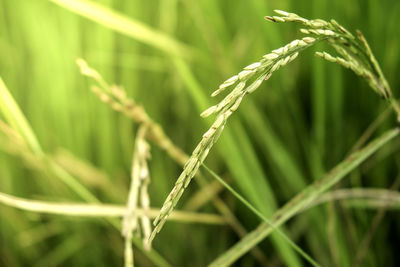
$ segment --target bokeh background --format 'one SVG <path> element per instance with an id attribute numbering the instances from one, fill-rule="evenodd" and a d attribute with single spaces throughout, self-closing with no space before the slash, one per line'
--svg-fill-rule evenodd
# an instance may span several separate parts
<path id="1" fill-rule="evenodd" d="M 400 2 L 392 0 L 279 1 L 259 0 L 236 1 L 222 0 L 162 0 L 158 1 L 104 0 L 94 2 L 169 36 L 185 48 L 174 52 L 157 40 L 146 41 L 146 34 L 140 33 L 136 37 L 128 36 L 72 12 L 51 1 L 39 0 L 0 0 L 0 74 L 27 118 L 45 151 L 59 161 L 104 203 L 124 204 L 128 193 L 130 166 L 137 125 L 98 100 L 89 88 L 93 83 L 81 75 L 75 63 L 76 58 L 81 57 L 101 73 L 108 82 L 122 85 L 134 100 L 144 106 L 150 116 L 159 123 L 174 142 L 188 154 L 192 151 L 211 121 L 200 118 L 199 113 L 219 100 L 209 97 L 220 83 L 260 57 L 302 35 L 295 24 L 274 24 L 263 20 L 276 9 L 287 10 L 308 18 L 335 19 L 353 32 L 359 28 L 368 40 L 396 96 L 400 96 L 398 79 L 400 34 L 399 29 Z M 207 164 L 267 216 L 282 205 L 308 184 L 319 178 L 343 159 L 368 126 L 386 109 L 387 105 L 354 73 L 315 57 L 312 53 L 326 49 L 323 44 L 300 55 L 296 61 L 278 72 L 255 93 L 247 98 L 228 124 L 220 140 L 207 160 Z M 123 240 L 120 233 L 104 220 L 35 214 L 0 205 L 0 266 L 123 266 Z M 354 209 L 336 203 L 322 205 L 289 221 L 284 228 L 287 234 L 316 260 L 325 266 L 352 266 L 361 241 L 367 234 L 377 210 L 362 207 Z M 205 266 L 240 239 L 228 226 L 172 223 L 167 224 L 154 243 L 154 248 L 173 266 Z M 80 198 L 61 182 L 9 150 L 7 138 L 0 136 L 0 191 L 17 196 L 33 199 L 82 202 Z M 354 171 L 338 187 L 361 187 L 390 188 L 399 174 L 398 140 Z M 362 266 L 399 266 L 400 227 L 398 210 L 389 210 L 379 225 Z M 160 207 L 182 168 L 157 147 L 152 145 L 150 166 L 151 176 L 150 194 L 152 206 Z M 269 237 L 259 245 L 271 266 L 308 266 L 285 242 Z M 261 221 L 224 189 L 219 195 L 248 230 L 254 229 Z M 177 208 L 183 209 L 200 188 L 193 182 Z M 258 266 L 262 264 L 251 254 L 246 254 L 234 266 Z M 136 251 L 136 266 L 153 266 L 152 262 L 141 252 Z M 395 115 L 389 115 L 374 136 L 395 125 Z M 201 212 L 216 212 L 212 204 L 200 207 Z M 310 220 L 312 212 L 318 213 L 318 220 Z"/>

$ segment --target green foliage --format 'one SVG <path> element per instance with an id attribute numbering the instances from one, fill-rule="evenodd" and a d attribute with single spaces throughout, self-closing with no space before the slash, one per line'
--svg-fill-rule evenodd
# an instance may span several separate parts
<path id="1" fill-rule="evenodd" d="M 323 1 L 221 1 L 165 0 L 155 1 L 0 0 L 0 75 L 4 83 L 0 81 L 0 200 L 4 205 L 0 205 L 0 266 L 117 266 L 123 263 L 124 241 L 120 231 L 130 185 L 131 165 L 138 123 L 150 125 L 147 135 L 151 147 L 149 196 L 151 207 L 161 207 L 182 170 L 182 166 L 212 122 L 199 116 L 207 107 L 214 106 L 206 113 L 235 111 L 206 161 L 207 165 L 241 194 L 258 216 L 234 199 L 229 191 L 211 190 L 198 201 L 195 193 L 213 186 L 212 177 L 199 173 L 177 203 L 177 212 L 156 237 L 151 252 L 146 250 L 140 237 L 133 235 L 135 262 L 136 266 L 204 266 L 212 262 L 219 266 L 235 261 L 237 266 L 271 265 L 308 266 L 304 259 L 282 235 L 272 231 L 267 219 L 314 260 L 324 266 L 398 266 L 398 222 L 392 209 L 380 220 L 383 209 L 399 207 L 395 180 L 399 171 L 397 129 L 381 135 L 397 123 L 395 116 L 386 116 L 366 132 L 367 127 L 389 106 L 397 108 L 394 98 L 398 96 L 399 38 L 397 26 L 400 2 L 374 0 L 357 3 L 341 0 L 330 3 Z M 359 28 L 369 43 L 359 62 L 356 53 L 317 44 L 317 55 L 351 69 L 367 81 L 335 64 L 325 62 L 306 50 L 297 57 L 297 51 L 280 59 L 250 78 L 260 88 L 242 102 L 217 101 L 208 96 L 225 80 L 267 53 L 292 41 L 300 35 L 297 25 L 275 25 L 262 20 L 275 8 L 292 11 L 308 18 L 321 18 L 340 30 L 330 19 L 334 18 L 352 32 Z M 82 76 L 75 64 L 76 58 L 83 58 L 104 77 L 96 82 L 95 96 L 89 89 L 95 83 Z M 267 61 L 259 61 L 220 88 L 225 89 L 233 83 L 245 80 Z M 316 39 L 330 35 L 329 29 L 306 23 L 304 32 Z M 264 83 L 257 82 L 276 66 L 273 72 L 293 59 L 297 59 L 280 70 Z M 189 213 L 181 210 L 188 201 L 202 203 Z M 357 187 L 362 193 L 349 193 L 339 202 L 342 190 Z M 347 156 L 358 139 L 360 151 Z M 379 95 L 390 100 L 385 102 L 369 89 L 369 84 Z M 159 209 L 151 209 L 150 218 L 154 218 Z M 90 219 L 83 215 L 90 210 L 93 214 Z M 347 61 L 347 52 L 356 61 Z M 292 15 L 281 13 L 283 17 L 294 19 Z M 274 21 L 286 21 L 277 17 L 269 17 Z M 79 210 L 81 218 L 71 216 Z M 365 147 L 371 138 L 378 140 Z M 68 217 L 54 216 L 65 212 Z M 36 212 L 19 211 L 16 207 Z M 383 192 L 376 188 L 391 188 Z M 323 196 L 324 189 L 332 191 Z M 105 207 L 98 203 L 114 204 Z M 391 140 L 391 146 L 382 146 Z"/>

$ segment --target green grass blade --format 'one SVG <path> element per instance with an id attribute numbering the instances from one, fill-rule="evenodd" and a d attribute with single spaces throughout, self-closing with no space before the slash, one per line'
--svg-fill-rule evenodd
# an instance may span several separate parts
<path id="1" fill-rule="evenodd" d="M 115 31 L 133 38 L 139 41 L 163 51 L 171 55 L 180 57 L 182 56 L 189 57 L 193 56 L 193 49 L 186 45 L 161 32 L 156 30 L 141 22 L 125 16 L 94 2 L 79 0 L 48 0 L 79 15 L 87 18 Z"/>
<path id="2" fill-rule="evenodd" d="M 74 177 L 66 171 L 46 155 L 42 150 L 30 126 L 25 117 L 4 83 L 0 77 L 0 111 L 10 124 L 24 139 L 32 153 L 40 157 L 48 171 L 59 179 L 69 187 L 74 192 L 79 196 L 86 201 L 94 203 L 99 203 L 99 200 Z M 158 266 L 169 266 L 166 260 L 154 250 L 149 251 L 145 250 L 140 239 L 135 236 L 132 240 L 134 244 L 152 260 Z M 116 221 L 108 220 L 114 227 L 118 228 L 118 225 L 114 222 Z"/>
<path id="3" fill-rule="evenodd" d="M 23 210 L 40 213 L 69 216 L 96 217 L 123 217 L 126 212 L 126 207 L 121 205 L 109 204 L 96 204 L 76 203 L 56 202 L 40 201 L 21 198 L 6 194 L 0 192 L 0 203 Z M 169 219 L 173 221 L 184 223 L 198 223 L 224 225 L 227 221 L 219 215 L 181 211 L 178 210 L 174 211 Z M 156 217 L 160 209 L 151 208 L 148 215 L 152 218 Z M 139 208 L 136 211 L 139 217 L 144 215 L 143 209 Z"/>
<path id="4" fill-rule="evenodd" d="M 275 231 L 288 242 L 288 244 L 302 256 L 311 264 L 314 266 L 321 266 L 304 251 L 297 245 L 285 234 L 277 228 L 259 211 L 249 202 L 236 191 L 219 176 L 213 171 L 205 165 L 203 163 L 203 167 L 218 181 L 226 188 L 239 200 L 248 208 L 255 214 L 270 226 Z"/>
<path id="5" fill-rule="evenodd" d="M 33 131 L 22 112 L 18 105 L 8 90 L 0 76 L 0 110 L 3 115 L 14 130 L 18 132 L 23 138 L 27 145 L 33 153 L 38 156 L 42 156 L 43 152 L 35 135 Z"/>
<path id="6" fill-rule="evenodd" d="M 38 141 L 33 131 L 19 107 L 5 85 L 0 77 L 0 109 L 2 113 L 14 130 L 23 137 L 24 142 L 27 144 L 30 151 L 44 161 L 46 168 L 63 182 L 83 199 L 90 202 L 98 202 L 98 200 L 77 180 L 54 162 L 48 158 L 46 156 L 42 150 Z"/>
<path id="7" fill-rule="evenodd" d="M 390 141 L 399 135 L 399 129 L 396 128 L 387 132 L 378 138 L 371 142 L 364 148 L 352 154 L 334 168 L 319 180 L 309 186 L 301 192 L 274 214 L 270 222 L 276 227 L 281 225 L 295 215 L 302 209 L 308 205 L 317 197 L 322 193 L 337 183 L 349 173 L 357 167 L 370 156 Z M 249 250 L 269 235 L 273 230 L 268 223 L 262 223 L 253 231 L 210 264 L 213 266 L 224 266 L 232 263 Z"/>

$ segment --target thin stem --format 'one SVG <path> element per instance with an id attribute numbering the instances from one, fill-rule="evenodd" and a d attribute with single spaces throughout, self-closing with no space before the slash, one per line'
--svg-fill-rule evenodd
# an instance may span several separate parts
<path id="1" fill-rule="evenodd" d="M 395 128 L 387 132 L 378 138 L 369 143 L 365 148 L 353 153 L 323 177 L 307 187 L 288 202 L 272 216 L 270 223 L 276 227 L 281 225 L 297 214 L 305 207 L 307 206 L 325 191 L 342 180 L 348 173 L 357 167 L 369 157 L 386 144 L 399 135 L 399 129 Z M 264 222 L 259 225 L 259 226 L 231 248 L 220 256 L 209 265 L 211 266 L 225 266 L 232 263 L 249 250 L 273 232 L 273 228 L 269 224 Z"/>
<path id="2" fill-rule="evenodd" d="M 0 203 L 5 205 L 23 210 L 40 213 L 79 217 L 103 217 L 107 218 L 118 217 L 123 217 L 126 213 L 126 206 L 121 205 L 107 204 L 59 203 L 55 202 L 41 201 L 21 198 L 13 196 L 0 192 Z M 225 219 L 219 215 L 182 211 L 174 211 L 171 215 L 170 220 L 183 223 L 200 223 L 207 224 L 224 225 L 227 223 Z M 150 218 L 155 218 L 160 210 L 152 207 L 149 212 Z M 137 208 L 136 211 L 138 217 L 141 217 L 145 214 L 141 208 Z"/>
<path id="3" fill-rule="evenodd" d="M 220 177 L 214 172 L 210 169 L 204 164 L 202 164 L 202 167 L 206 169 L 210 174 L 226 188 L 240 201 L 255 214 L 265 222 L 275 231 L 286 240 L 293 249 L 294 249 L 302 256 L 311 264 L 314 266 L 321 266 L 313 259 L 303 250 L 296 244 L 285 234 L 279 229 L 273 225 L 269 219 L 267 218 L 259 211 L 249 202 L 236 191 Z"/>

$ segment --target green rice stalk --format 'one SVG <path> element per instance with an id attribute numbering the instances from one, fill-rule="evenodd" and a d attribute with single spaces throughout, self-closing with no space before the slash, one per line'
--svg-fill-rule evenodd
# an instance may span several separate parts
<path id="1" fill-rule="evenodd" d="M 95 204 L 79 203 L 57 202 L 42 201 L 22 198 L 3 193 L 0 192 L 0 203 L 8 206 L 27 211 L 39 213 L 78 217 L 89 217 L 110 218 L 114 217 L 119 218 L 126 216 L 126 206 L 111 204 Z M 226 224 L 226 220 L 219 215 L 193 212 L 182 211 L 176 210 L 171 215 L 170 220 L 181 223 L 190 223 L 224 225 Z M 155 208 L 150 208 L 147 215 L 146 211 L 139 207 L 135 210 L 138 217 L 148 216 L 154 219 L 160 210 Z"/>
<path id="2" fill-rule="evenodd" d="M 378 150 L 390 141 L 399 135 L 399 129 L 396 128 L 385 133 L 371 142 L 361 150 L 353 153 L 324 176 L 303 190 L 274 214 L 270 220 L 275 228 L 280 226 L 306 207 L 325 191 L 342 180 L 343 178 Z M 258 227 L 212 262 L 209 266 L 227 266 L 231 264 L 253 247 L 264 239 L 273 232 L 273 228 L 267 223 L 261 223 Z"/>
<path id="3" fill-rule="evenodd" d="M 285 241 L 289 243 L 291 247 L 295 250 L 308 261 L 311 265 L 316 266 L 322 266 L 319 264 L 301 248 L 296 244 L 284 233 L 278 228 L 275 228 L 273 224 L 259 211 L 249 202 L 235 190 L 219 176 L 205 165 L 203 164 L 202 166 L 219 182 L 225 187 L 240 201 L 262 220 L 271 226 L 273 229 L 275 231 L 285 239 Z"/>

